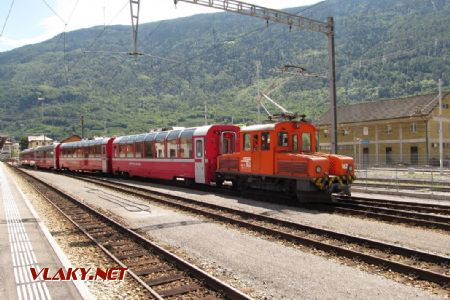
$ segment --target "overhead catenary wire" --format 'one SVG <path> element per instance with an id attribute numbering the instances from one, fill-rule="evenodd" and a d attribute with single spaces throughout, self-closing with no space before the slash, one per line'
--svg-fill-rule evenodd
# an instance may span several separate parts
<path id="1" fill-rule="evenodd" d="M 220 47 L 227 43 L 232 43 L 238 41 L 238 40 L 263 30 L 266 29 L 271 26 L 276 24 L 278 23 L 266 23 L 265 25 L 256 27 L 256 28 L 244 33 L 240 34 L 234 38 L 232 39 L 226 39 L 219 42 L 212 47 L 209 47 L 200 53 L 192 56 L 183 61 L 181 64 L 175 65 L 167 69 L 167 71 L 170 71 L 177 67 L 179 67 L 186 64 L 199 57 L 204 56 L 206 52 L 207 53 Z M 311 9 L 316 8 L 320 5 L 321 5 L 327 2 L 326 0 L 322 1 L 315 4 L 302 9 L 294 13 L 295 14 L 297 15 Z"/>
<path id="2" fill-rule="evenodd" d="M 6 27 L 6 25 L 10 16 L 13 6 L 15 1 L 13 0 L 12 0 L 9 8 L 8 13 L 6 17 L 5 21 L 2 27 L 2 29 L 0 33 L 0 37 L 3 36 L 4 31 Z"/>

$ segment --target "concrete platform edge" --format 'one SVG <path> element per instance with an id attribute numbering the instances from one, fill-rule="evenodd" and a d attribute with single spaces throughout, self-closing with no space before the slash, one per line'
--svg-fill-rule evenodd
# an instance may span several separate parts
<path id="1" fill-rule="evenodd" d="M 38 220 L 38 224 L 41 230 L 47 239 L 52 248 L 63 266 L 66 270 L 73 267 L 69 260 L 65 254 L 54 239 L 50 233 L 48 229 L 39 217 L 37 213 L 26 195 L 24 194 L 22 190 L 18 185 L 16 181 L 11 180 L 23 198 L 26 205 L 35 219 Z M 83 298 L 89 300 L 97 298 L 92 294 L 84 283 L 79 281 L 72 281 L 78 291 Z"/>

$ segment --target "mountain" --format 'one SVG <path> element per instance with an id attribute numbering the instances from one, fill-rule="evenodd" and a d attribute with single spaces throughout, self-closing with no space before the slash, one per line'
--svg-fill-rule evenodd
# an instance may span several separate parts
<path id="1" fill-rule="evenodd" d="M 0 134 L 19 136 L 44 133 L 56 139 L 76 133 L 80 134 L 80 117 L 84 115 L 86 136 L 129 134 L 167 126 L 191 126 L 204 124 L 204 108 L 206 103 L 210 122 L 252 123 L 256 121 L 256 61 L 261 61 L 260 84 L 261 91 L 273 90 L 271 97 L 289 110 L 306 114 L 308 119 L 314 119 L 329 108 L 327 78 L 291 76 L 274 72 L 275 68 L 288 64 L 301 66 L 310 73 L 327 75 L 327 40 L 325 34 L 303 31 L 278 24 L 269 24 L 254 18 L 228 13 L 218 13 L 195 16 L 139 25 L 139 50 L 149 55 L 133 56 L 118 52 L 128 52 L 131 48 L 131 28 L 127 26 L 95 27 L 61 34 L 47 41 L 0 53 Z M 390 98 L 437 91 L 437 78 L 442 78 L 447 88 L 450 80 L 450 0 L 329 0 L 312 7 L 291 8 L 287 11 L 324 21 L 332 15 L 336 23 L 336 64 L 338 105 L 373 99 Z M 270 112 L 277 112 L 276 108 L 267 103 Z"/>

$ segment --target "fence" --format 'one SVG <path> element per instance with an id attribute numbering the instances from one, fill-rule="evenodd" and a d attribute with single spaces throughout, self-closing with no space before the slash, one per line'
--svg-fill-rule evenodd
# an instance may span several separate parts
<path id="1" fill-rule="evenodd" d="M 366 156 L 361 158 L 361 161 L 355 160 L 356 170 L 357 182 L 361 184 L 377 179 L 388 181 L 389 184 L 395 183 L 399 183 L 402 181 L 412 181 L 416 183 L 421 183 L 428 186 L 441 186 L 446 184 L 450 184 L 450 159 L 444 159 L 442 171 L 441 169 L 439 159 L 434 158 L 428 159 L 424 156 L 411 157 L 407 162 L 400 162 L 401 160 L 399 156 L 384 157 Z"/>

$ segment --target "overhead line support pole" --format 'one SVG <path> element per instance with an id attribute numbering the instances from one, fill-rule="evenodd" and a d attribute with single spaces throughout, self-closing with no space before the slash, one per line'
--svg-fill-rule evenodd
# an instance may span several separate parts
<path id="1" fill-rule="evenodd" d="M 331 105 L 331 153 L 337 153 L 337 110 L 336 99 L 335 66 L 334 21 L 332 17 L 328 18 L 327 22 L 323 22 L 297 15 L 278 10 L 271 9 L 235 0 L 174 0 L 175 6 L 179 1 L 213 8 L 259 18 L 264 20 L 288 25 L 289 28 L 296 27 L 305 30 L 324 33 L 328 38 L 328 50 L 329 60 L 328 58 L 329 72 L 328 76 L 329 82 L 329 93 Z"/>
<path id="2" fill-rule="evenodd" d="M 334 23 L 333 17 L 328 17 L 328 28 L 329 30 L 327 34 L 328 38 L 328 63 L 329 69 L 328 73 L 329 87 L 329 93 L 331 104 L 331 110 L 330 108 L 331 116 L 331 128 L 330 132 L 331 136 L 331 153 L 336 154 L 337 152 L 337 111 L 336 88 L 335 58 Z"/>
<path id="3" fill-rule="evenodd" d="M 138 32 L 139 18 L 140 0 L 130 0 L 130 5 L 131 19 L 133 34 L 133 53 L 130 54 L 138 54 L 137 47 Z"/>

